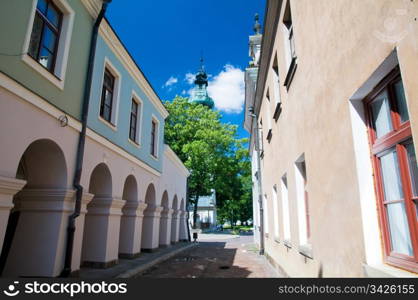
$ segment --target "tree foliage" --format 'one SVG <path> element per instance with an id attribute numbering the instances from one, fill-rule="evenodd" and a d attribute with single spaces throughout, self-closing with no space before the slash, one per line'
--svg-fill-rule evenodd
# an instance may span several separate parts
<path id="1" fill-rule="evenodd" d="M 234 216 L 248 220 L 251 216 L 251 210 L 243 203 L 251 203 L 251 180 L 250 163 L 248 159 L 248 152 L 243 145 L 248 141 L 236 139 L 238 126 L 222 123 L 220 113 L 212 110 L 202 105 L 189 102 L 187 98 L 177 97 L 172 102 L 166 101 L 165 105 L 169 113 L 165 126 L 165 141 L 173 150 L 191 172 L 188 182 L 189 194 L 189 202 L 194 204 L 194 217 L 196 213 L 198 197 L 210 195 L 212 188 L 216 190 L 217 197 L 218 215 L 223 216 L 225 211 L 233 207 L 238 207 Z"/>

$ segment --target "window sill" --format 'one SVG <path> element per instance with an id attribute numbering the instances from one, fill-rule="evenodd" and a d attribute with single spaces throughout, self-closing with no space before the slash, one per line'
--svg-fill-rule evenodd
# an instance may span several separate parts
<path id="1" fill-rule="evenodd" d="M 292 244 L 290 240 L 286 240 L 286 238 L 283 242 L 284 246 L 285 246 L 290 249 L 291 247 L 292 249 Z"/>
<path id="2" fill-rule="evenodd" d="M 129 143 L 136 147 L 136 148 L 140 149 L 141 148 L 140 144 L 134 141 L 129 138 L 128 139 Z"/>
<path id="3" fill-rule="evenodd" d="M 279 103 L 276 103 L 276 107 L 273 115 L 274 120 L 277 122 L 281 113 L 282 109 L 281 104 L 281 102 L 277 102 Z"/>
<path id="4" fill-rule="evenodd" d="M 150 154 L 150 157 L 156 161 L 158 161 L 158 157 L 153 155 L 154 154 Z"/>
<path id="5" fill-rule="evenodd" d="M 367 264 L 363 264 L 364 271 L 364 275 L 367 277 L 372 278 L 418 278 L 418 274 L 410 272 L 390 266 L 382 263 L 383 264 L 377 264 L 371 265 Z"/>
<path id="6" fill-rule="evenodd" d="M 30 56 L 27 54 L 23 54 L 22 57 L 22 61 L 26 63 L 29 66 L 36 71 L 54 85 L 61 90 L 64 90 L 64 80 L 61 79 L 57 77 L 57 76 L 50 72 L 39 63 Z"/>
<path id="7" fill-rule="evenodd" d="M 313 259 L 312 246 L 310 244 L 306 244 L 304 245 L 300 245 L 298 248 L 299 253 L 304 256 L 308 258 Z"/>
<path id="8" fill-rule="evenodd" d="M 100 116 L 99 115 L 99 120 L 110 128 L 114 131 L 116 132 L 117 131 L 117 127 Z"/>
<path id="9" fill-rule="evenodd" d="M 297 57 L 293 57 L 287 73 L 286 78 L 284 84 L 284 85 L 288 91 L 290 87 L 290 86 L 295 74 L 297 67 Z"/>

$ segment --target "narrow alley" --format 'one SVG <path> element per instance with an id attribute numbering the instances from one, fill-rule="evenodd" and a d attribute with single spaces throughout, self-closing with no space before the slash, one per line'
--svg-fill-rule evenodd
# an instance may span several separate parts
<path id="1" fill-rule="evenodd" d="M 264 256 L 260 256 L 257 249 L 254 244 L 252 235 L 209 234 L 200 234 L 197 246 L 187 250 L 158 265 L 137 276 L 143 278 L 270 278 L 279 276 L 273 268 L 269 265 Z"/>

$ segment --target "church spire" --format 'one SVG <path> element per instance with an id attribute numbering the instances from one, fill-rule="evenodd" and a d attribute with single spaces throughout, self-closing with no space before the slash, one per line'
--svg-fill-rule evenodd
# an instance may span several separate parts
<path id="1" fill-rule="evenodd" d="M 200 63 L 200 68 L 196 76 L 194 81 L 195 87 L 192 93 L 191 100 L 190 98 L 191 102 L 192 102 L 204 105 L 210 108 L 211 110 L 214 106 L 214 102 L 211 97 L 210 98 L 207 91 L 208 83 L 208 77 L 205 70 L 203 56 L 201 56 Z"/>

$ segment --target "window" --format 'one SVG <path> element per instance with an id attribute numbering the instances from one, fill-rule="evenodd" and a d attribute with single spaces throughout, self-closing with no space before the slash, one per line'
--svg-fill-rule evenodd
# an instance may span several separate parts
<path id="1" fill-rule="evenodd" d="M 271 106 L 270 95 L 270 91 L 268 88 L 266 95 L 266 97 L 267 101 L 265 102 L 266 108 L 267 119 L 268 125 L 268 130 L 266 138 L 269 143 L 271 142 L 272 136 L 272 129 L 271 112 Z"/>
<path id="2" fill-rule="evenodd" d="M 29 45 L 28 54 L 37 61 L 50 72 L 54 74 L 55 65 L 57 57 L 58 47 L 61 29 L 62 19 L 63 15 L 59 9 L 53 4 L 51 0 L 39 0 L 37 4 L 35 16 Z"/>
<path id="3" fill-rule="evenodd" d="M 376 175 L 375 181 L 380 211 L 380 220 L 385 249 L 386 262 L 417 272 L 418 264 L 418 169 L 412 136 L 405 94 L 399 67 L 398 67 L 385 78 L 365 100 L 373 160 L 373 165 Z"/>
<path id="4" fill-rule="evenodd" d="M 286 7 L 283 20 L 284 30 L 285 55 L 286 59 L 287 67 L 287 75 L 284 84 L 288 90 L 290 85 L 297 67 L 297 60 L 295 44 L 294 29 L 290 4 L 290 0 L 287 0 Z"/>
<path id="5" fill-rule="evenodd" d="M 277 187 L 275 184 L 272 189 L 273 200 L 274 220 L 274 237 L 277 242 L 279 239 L 279 206 L 277 192 Z"/>
<path id="6" fill-rule="evenodd" d="M 280 87 L 279 72 L 277 54 L 276 52 L 273 64 L 273 78 L 274 90 L 275 108 L 273 116 L 276 122 L 277 121 L 280 115 L 281 111 L 281 102 Z"/>
<path id="7" fill-rule="evenodd" d="M 304 155 L 303 155 L 296 161 L 295 166 L 296 184 L 298 207 L 299 233 L 300 245 L 310 244 L 310 239 L 311 235 L 310 226 L 309 203 L 307 187 L 307 178 L 306 165 Z"/>
<path id="8" fill-rule="evenodd" d="M 152 120 L 151 133 L 151 137 L 150 152 L 153 157 L 157 157 L 157 137 L 158 131 L 157 133 L 158 125 L 158 124 L 156 120 Z"/>
<path id="9" fill-rule="evenodd" d="M 130 118 L 130 123 L 129 136 L 130 140 L 138 144 L 139 144 L 139 129 L 138 131 L 140 124 L 140 103 L 132 97 L 131 109 Z"/>
<path id="10" fill-rule="evenodd" d="M 287 176 L 286 174 L 282 177 L 281 184 L 281 188 L 282 204 L 283 222 L 284 240 L 288 242 L 290 242 L 291 237 L 290 226 L 290 213 L 289 206 L 288 189 Z"/>
<path id="11" fill-rule="evenodd" d="M 260 122 L 259 133 L 259 140 L 260 154 L 260 158 L 263 159 L 264 157 L 264 142 L 263 135 L 264 137 L 263 130 L 263 121 L 261 118 Z"/>
<path id="12" fill-rule="evenodd" d="M 101 97 L 100 116 L 105 120 L 110 123 L 112 123 L 112 113 L 114 97 L 115 78 L 111 72 L 106 68 L 105 71 L 104 75 L 102 93 Z"/>

